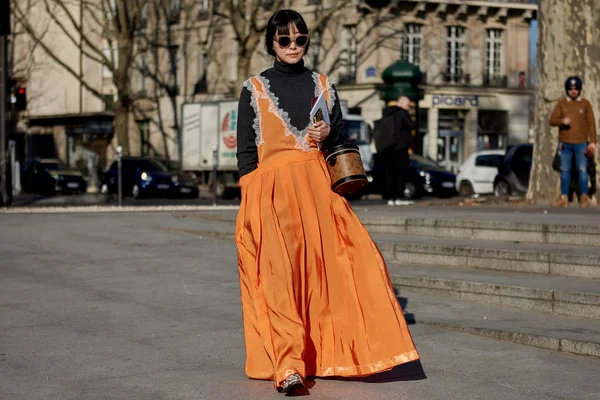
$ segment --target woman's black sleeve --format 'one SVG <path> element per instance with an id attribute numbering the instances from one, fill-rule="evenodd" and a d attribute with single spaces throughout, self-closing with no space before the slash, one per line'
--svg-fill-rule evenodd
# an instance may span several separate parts
<path id="1" fill-rule="evenodd" d="M 256 114 L 251 104 L 251 97 L 252 95 L 248 89 L 244 87 L 241 93 L 238 106 L 237 137 L 237 164 L 240 177 L 249 173 L 257 168 L 258 157 L 256 141 L 257 134 L 254 130 L 253 125 Z"/>
<path id="2" fill-rule="evenodd" d="M 335 88 L 335 85 L 332 85 L 332 92 L 335 93 L 335 100 L 330 117 L 331 127 L 330 133 L 327 138 L 323 142 L 324 147 L 330 147 L 346 142 L 346 137 L 343 120 L 339 97 Z"/>

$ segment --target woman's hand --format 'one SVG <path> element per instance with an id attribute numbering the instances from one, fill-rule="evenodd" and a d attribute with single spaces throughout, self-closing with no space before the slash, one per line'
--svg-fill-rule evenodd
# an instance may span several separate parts
<path id="1" fill-rule="evenodd" d="M 320 121 L 315 124 L 311 125 L 308 129 L 308 134 L 314 141 L 318 143 L 324 141 L 330 133 L 331 129 L 330 125 L 323 121 Z"/>

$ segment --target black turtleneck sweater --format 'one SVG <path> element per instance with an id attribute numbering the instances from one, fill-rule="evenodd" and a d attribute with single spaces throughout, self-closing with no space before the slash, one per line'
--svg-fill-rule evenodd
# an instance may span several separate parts
<path id="1" fill-rule="evenodd" d="M 315 93 L 315 83 L 312 75 L 312 71 L 306 68 L 302 60 L 296 64 L 284 64 L 276 60 L 273 68 L 267 69 L 260 75 L 268 79 L 271 93 L 278 99 L 280 108 L 288 113 L 291 123 L 296 129 L 301 130 L 305 128 L 309 122 L 309 115 Z M 257 168 L 258 159 L 256 141 L 257 135 L 252 126 L 256 115 L 251 104 L 251 93 L 243 87 L 239 101 L 237 131 L 237 150 L 238 168 L 240 177 L 251 172 Z M 335 102 L 330 116 L 331 128 L 329 136 L 324 140 L 323 145 L 327 147 L 343 142 L 345 137 L 342 115 L 338 97 L 336 92 Z"/>

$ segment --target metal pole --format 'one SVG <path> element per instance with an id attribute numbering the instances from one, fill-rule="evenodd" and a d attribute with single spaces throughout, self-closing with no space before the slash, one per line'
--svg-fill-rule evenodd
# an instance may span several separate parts
<path id="1" fill-rule="evenodd" d="M 118 145 L 117 149 L 118 165 L 118 203 L 119 207 L 122 207 L 122 147 Z"/>
<path id="2" fill-rule="evenodd" d="M 214 146 L 213 149 L 213 160 L 212 181 L 213 206 L 217 206 L 217 179 L 218 157 L 218 150 L 216 146 Z"/>
<path id="3" fill-rule="evenodd" d="M 7 93 L 6 49 L 6 43 L 7 37 L 4 35 L 0 35 L 0 204 L 4 206 L 8 205 L 9 201 L 7 187 L 8 189 L 7 172 L 7 134 L 6 130 L 7 126 L 7 115 L 6 111 L 7 97 L 6 99 Z"/>

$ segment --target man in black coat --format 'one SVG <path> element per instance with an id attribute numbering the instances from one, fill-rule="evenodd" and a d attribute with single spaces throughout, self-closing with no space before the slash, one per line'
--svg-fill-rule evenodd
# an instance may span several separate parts
<path id="1" fill-rule="evenodd" d="M 411 132 L 415 127 L 415 123 L 410 116 L 409 112 L 410 106 L 410 101 L 407 97 L 402 96 L 395 102 L 383 109 L 383 115 L 379 123 L 380 128 L 378 134 L 380 137 L 376 139 L 377 151 L 382 153 L 382 159 L 384 167 L 385 181 L 385 187 L 383 193 L 383 197 L 388 200 L 388 205 L 400 205 L 404 192 L 406 181 L 410 167 L 409 150 L 413 145 L 414 140 Z"/>

